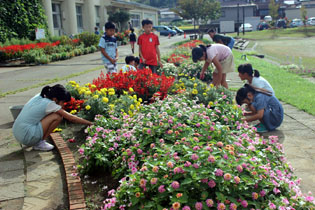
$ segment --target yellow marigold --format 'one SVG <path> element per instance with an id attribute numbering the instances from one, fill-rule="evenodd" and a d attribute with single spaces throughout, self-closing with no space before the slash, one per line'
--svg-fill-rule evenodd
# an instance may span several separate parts
<path id="1" fill-rule="evenodd" d="M 211 83 L 210 86 L 212 88 L 215 86 Z"/>
<path id="2" fill-rule="evenodd" d="M 85 91 L 85 95 L 91 95 L 91 91 Z"/>
<path id="3" fill-rule="evenodd" d="M 207 104 L 210 106 L 213 106 L 214 103 L 211 101 Z"/>
<path id="4" fill-rule="evenodd" d="M 130 87 L 129 90 L 130 92 L 134 92 L 133 88 Z"/>
<path id="5" fill-rule="evenodd" d="M 68 82 L 72 85 L 76 85 L 77 83 L 74 81 L 70 81 Z"/>
<path id="6" fill-rule="evenodd" d="M 90 83 L 86 83 L 85 86 L 88 87 L 90 86 Z"/>
<path id="7" fill-rule="evenodd" d="M 131 117 L 133 114 L 129 109 L 128 113 Z"/>
<path id="8" fill-rule="evenodd" d="M 88 104 L 85 108 L 86 110 L 90 110 L 91 108 L 90 104 L 89 106 Z"/>
<path id="9" fill-rule="evenodd" d="M 99 97 L 99 95 L 95 95 L 94 94 L 93 99 L 98 99 Z"/>
<path id="10" fill-rule="evenodd" d="M 109 87 L 108 92 L 115 92 L 115 89 L 114 88 L 110 88 Z"/>
<path id="11" fill-rule="evenodd" d="M 70 114 L 76 114 L 77 112 L 77 110 L 72 110 L 71 109 Z"/>
<path id="12" fill-rule="evenodd" d="M 107 88 L 102 88 L 101 91 L 103 92 L 107 92 Z"/>
<path id="13" fill-rule="evenodd" d="M 142 98 L 138 98 L 138 100 L 141 104 L 142 101 Z"/>
<path id="14" fill-rule="evenodd" d="M 108 106 L 112 109 L 114 109 L 115 105 L 113 104 L 111 104 Z"/>
<path id="15" fill-rule="evenodd" d="M 198 90 L 197 89 L 193 89 L 192 92 L 192 94 L 197 95 L 198 94 Z"/>
<path id="16" fill-rule="evenodd" d="M 135 108 L 133 104 L 131 104 L 130 107 L 131 111 L 132 110 Z"/>
<path id="17" fill-rule="evenodd" d="M 104 103 L 108 103 L 108 101 L 109 101 L 107 97 L 103 97 L 102 100 Z"/>
<path id="18" fill-rule="evenodd" d="M 133 97 L 136 101 L 137 99 L 137 95 L 133 95 Z"/>
<path id="19" fill-rule="evenodd" d="M 128 92 L 127 91 L 123 91 L 123 93 L 124 95 L 128 95 Z"/>
<path id="20" fill-rule="evenodd" d="M 95 89 L 97 87 L 93 84 L 92 83 L 91 88 Z"/>
<path id="21" fill-rule="evenodd" d="M 203 93 L 204 96 L 207 96 L 207 93 Z"/>
<path id="22" fill-rule="evenodd" d="M 194 83 L 194 88 L 198 87 L 197 86 L 197 83 Z"/>
<path id="23" fill-rule="evenodd" d="M 115 92 L 108 92 L 108 95 L 115 95 Z"/>

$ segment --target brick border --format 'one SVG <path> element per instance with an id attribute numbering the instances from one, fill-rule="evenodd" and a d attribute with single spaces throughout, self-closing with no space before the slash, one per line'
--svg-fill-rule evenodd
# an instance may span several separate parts
<path id="1" fill-rule="evenodd" d="M 68 147 L 66 143 L 59 133 L 52 133 L 50 136 L 56 147 L 61 157 L 65 171 L 69 203 L 69 210 L 87 210 L 86 207 L 83 190 L 80 177 L 78 176 L 73 176 L 70 174 L 74 173 L 77 173 L 77 171 L 74 167 L 75 165 L 75 161 L 73 155 L 71 151 Z"/>

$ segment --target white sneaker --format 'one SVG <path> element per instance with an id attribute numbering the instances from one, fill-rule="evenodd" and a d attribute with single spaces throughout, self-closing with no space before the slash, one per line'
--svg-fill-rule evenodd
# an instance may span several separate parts
<path id="1" fill-rule="evenodd" d="M 41 140 L 37 145 L 33 146 L 33 149 L 36 150 L 45 151 L 49 151 L 55 148 L 54 147 L 53 145 L 46 142 L 46 140 Z"/>

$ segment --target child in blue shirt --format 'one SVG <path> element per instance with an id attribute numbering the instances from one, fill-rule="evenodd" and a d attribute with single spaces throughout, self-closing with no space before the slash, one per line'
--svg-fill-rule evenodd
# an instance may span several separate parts
<path id="1" fill-rule="evenodd" d="M 92 122 L 81 118 L 71 114 L 67 112 L 62 108 L 65 102 L 70 101 L 71 97 L 69 93 L 62 85 L 58 84 L 52 87 L 46 86 L 42 89 L 41 93 L 36 95 L 26 103 L 15 121 L 13 125 L 13 133 L 16 139 L 22 144 L 29 146 L 33 146 L 33 149 L 38 150 L 47 151 L 52 150 L 54 146 L 46 142 L 46 140 L 56 127 L 59 125 L 63 118 L 73 122 L 88 125 L 92 125 Z"/>
<path id="2" fill-rule="evenodd" d="M 245 113 L 246 118 L 245 121 L 250 122 L 257 120 L 261 122 L 256 126 L 258 132 L 262 132 L 271 131 L 275 129 L 280 126 L 283 120 L 284 113 L 283 108 L 280 102 L 275 96 L 266 94 L 266 92 L 262 93 L 257 91 L 251 86 L 249 84 L 245 84 L 244 87 L 240 88 L 237 92 L 236 99 L 237 104 L 241 105 L 246 103 L 250 110 L 250 111 Z"/>
<path id="3" fill-rule="evenodd" d="M 117 73 L 117 64 L 118 56 L 117 41 L 115 37 L 114 38 L 115 30 L 115 26 L 116 25 L 111 22 L 107 22 L 105 25 L 105 35 L 100 38 L 99 45 L 98 45 L 101 49 L 101 54 L 102 60 L 104 65 L 107 70 L 107 73 Z"/>

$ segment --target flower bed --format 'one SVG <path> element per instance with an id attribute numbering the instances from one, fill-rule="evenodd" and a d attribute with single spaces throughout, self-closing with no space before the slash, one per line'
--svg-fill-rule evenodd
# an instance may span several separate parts
<path id="1" fill-rule="evenodd" d="M 102 76 L 92 83 L 82 87 L 72 81 L 68 88 L 76 99 L 84 99 L 83 109 L 78 113 L 84 116 L 95 117 L 95 124 L 86 129 L 87 137 L 85 142 L 78 151 L 82 155 L 78 167 L 82 176 L 96 171 L 112 171 L 112 177 L 120 180 L 120 186 L 115 189 L 108 189 L 102 209 L 156 209 L 160 210 L 193 209 L 231 209 L 278 209 L 282 210 L 297 209 L 315 209 L 314 197 L 310 195 L 303 195 L 299 188 L 300 181 L 292 174 L 292 169 L 285 159 L 282 146 L 274 135 L 267 140 L 257 134 L 254 128 L 241 121 L 243 110 L 233 102 L 233 93 L 223 88 L 215 88 L 187 75 L 176 75 L 179 70 L 174 69 L 174 73 L 178 80 L 163 75 L 158 77 L 147 70 L 132 74 L 125 73 Z M 167 88 L 163 97 L 158 97 L 148 105 L 144 106 L 139 98 L 141 88 L 135 88 L 140 84 L 152 88 L 146 84 L 154 84 L 153 92 L 148 92 L 149 98 L 161 90 L 162 84 L 148 81 L 161 81 L 155 78 L 169 80 Z M 69 106 L 77 107 L 76 103 L 72 101 Z M 137 77 L 146 78 L 138 81 Z M 189 72 L 190 65 L 185 68 Z M 95 111 L 91 112 L 96 106 Z"/>

